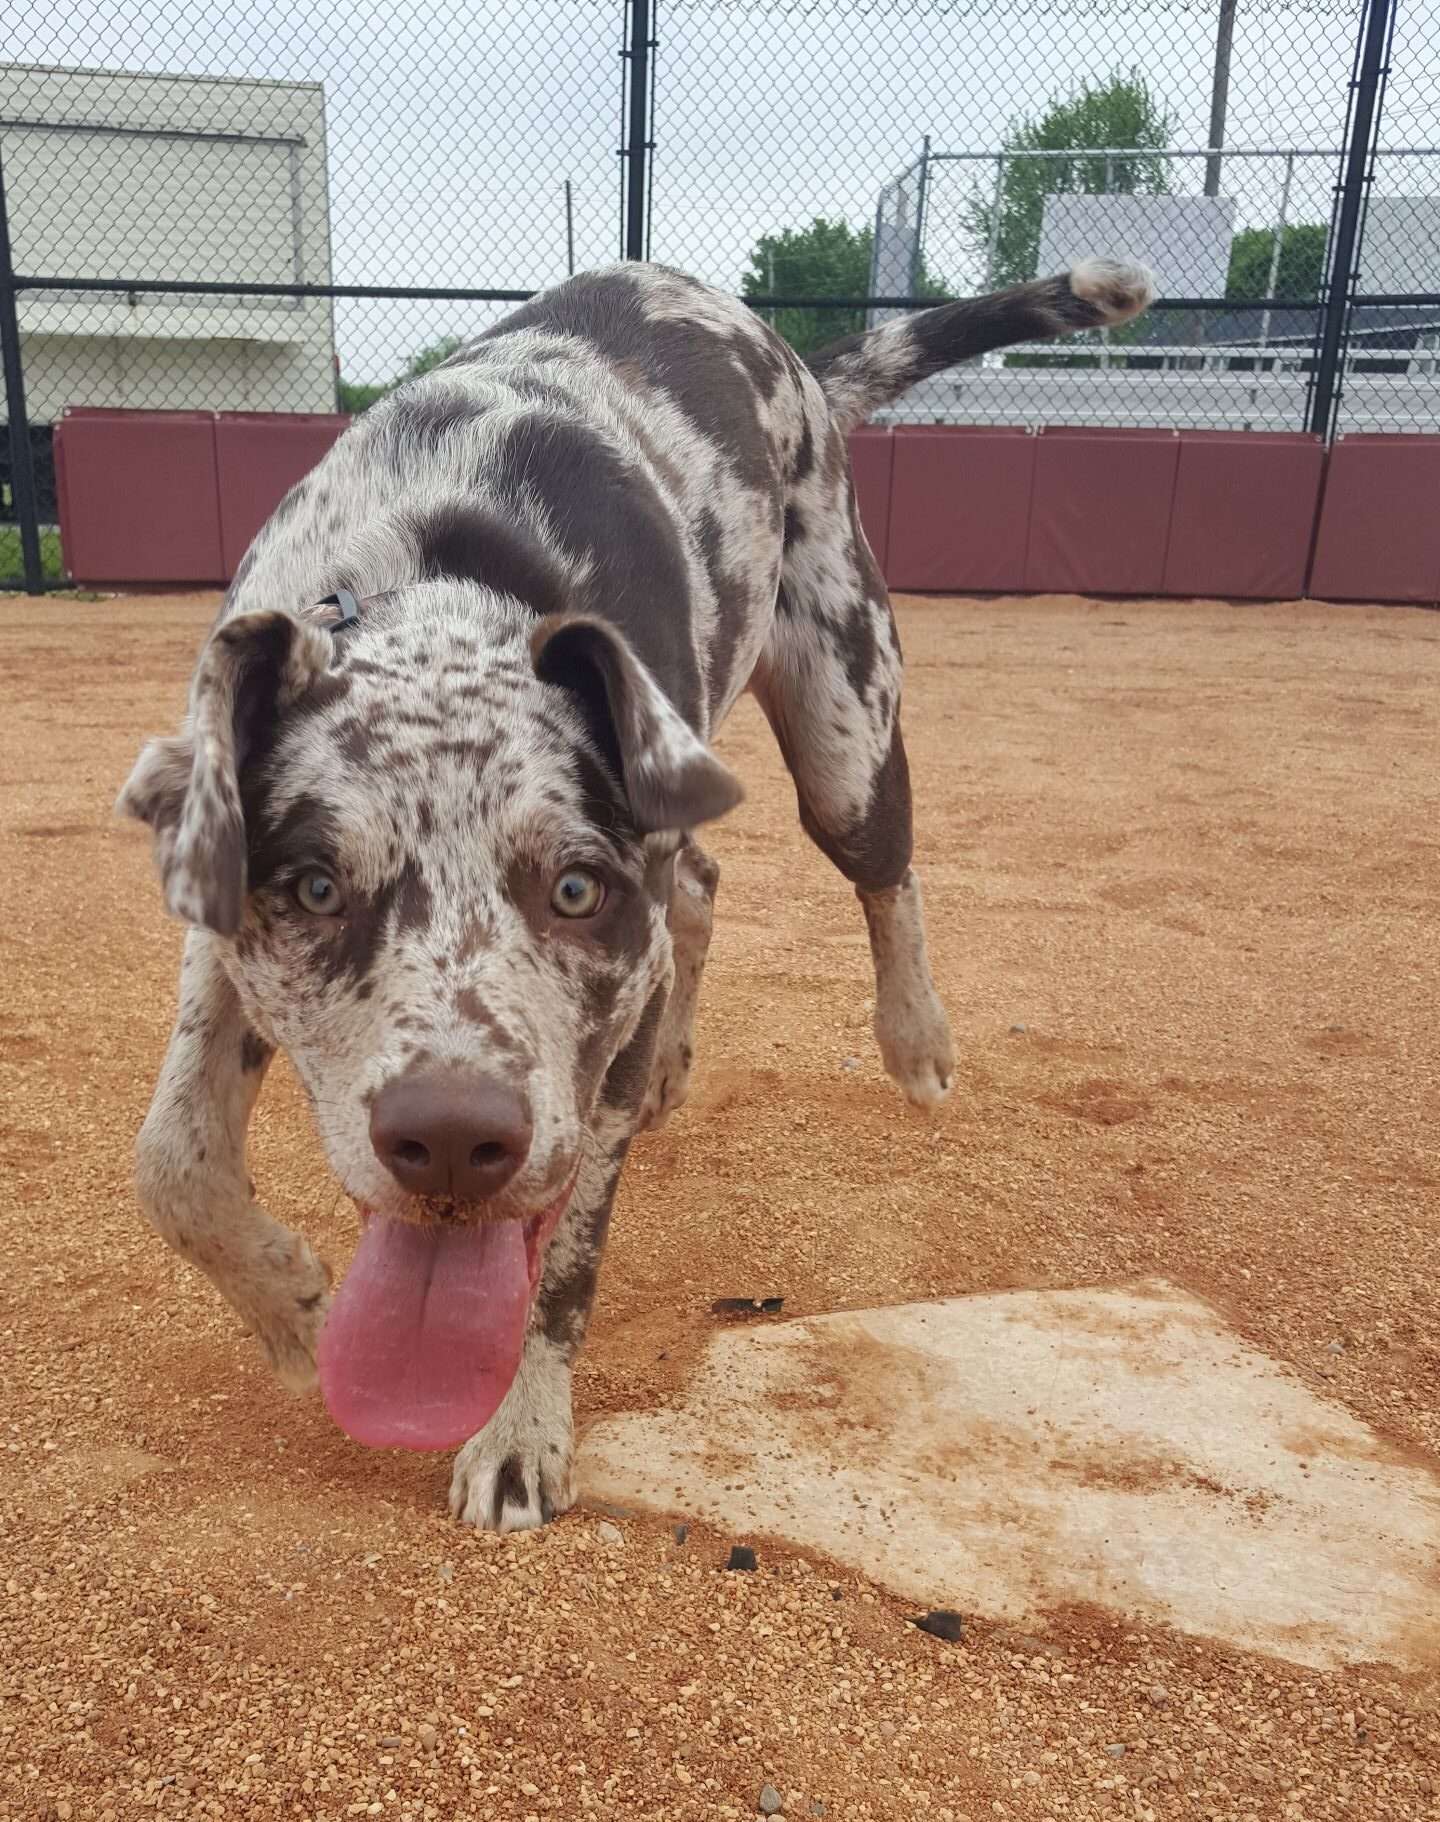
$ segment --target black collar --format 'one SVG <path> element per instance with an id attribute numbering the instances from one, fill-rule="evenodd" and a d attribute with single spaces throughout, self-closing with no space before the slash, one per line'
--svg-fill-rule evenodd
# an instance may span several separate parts
<path id="1" fill-rule="evenodd" d="M 359 604 L 354 594 L 346 589 L 338 589 L 335 593 L 323 599 L 320 605 L 337 607 L 339 611 L 337 619 L 332 623 L 330 630 L 334 633 L 343 632 L 359 623 Z"/>

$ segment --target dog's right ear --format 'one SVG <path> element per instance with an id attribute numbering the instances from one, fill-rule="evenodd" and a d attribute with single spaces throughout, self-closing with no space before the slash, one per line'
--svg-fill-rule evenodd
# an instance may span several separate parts
<path id="1" fill-rule="evenodd" d="M 167 909 L 182 920 L 231 937 L 239 928 L 245 902 L 247 849 L 239 782 L 246 765 L 265 744 L 279 714 L 308 690 L 329 667 L 332 647 L 329 635 L 280 611 L 239 615 L 218 627 L 202 653 L 192 686 L 187 728 L 181 735 L 154 740 L 143 751 L 117 803 L 118 811 L 150 825 Z"/>

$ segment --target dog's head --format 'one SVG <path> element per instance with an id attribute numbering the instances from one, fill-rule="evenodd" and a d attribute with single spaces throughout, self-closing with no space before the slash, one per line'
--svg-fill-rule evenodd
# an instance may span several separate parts
<path id="1" fill-rule="evenodd" d="M 148 745 L 121 797 L 121 809 L 150 825 L 167 905 L 177 917 L 214 933 L 250 1024 L 288 1054 L 309 1096 L 332 1168 L 369 1219 L 363 1246 L 325 1332 L 341 1351 L 401 1348 L 381 1333 L 383 1309 L 410 1301 L 411 1356 L 445 1354 L 444 1324 L 489 1323 L 516 1356 L 547 1242 L 574 1189 L 601 1103 L 639 1097 L 671 960 L 665 912 L 678 834 L 729 809 L 741 795 L 616 629 L 588 617 L 535 615 L 472 585 L 436 581 L 365 603 L 358 623 L 340 632 L 282 612 L 243 613 L 220 624 L 199 660 L 185 732 Z M 331 1410 L 363 1440 L 406 1441 L 389 1419 L 348 1421 L 344 1392 Z M 485 1421 L 472 1397 L 464 1415 L 466 1435 Z M 344 1334 L 351 1281 L 355 1336 Z"/>

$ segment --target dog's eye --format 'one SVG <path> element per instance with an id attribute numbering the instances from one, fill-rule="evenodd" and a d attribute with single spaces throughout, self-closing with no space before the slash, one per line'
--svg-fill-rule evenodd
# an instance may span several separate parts
<path id="1" fill-rule="evenodd" d="M 343 897 L 337 882 L 330 876 L 318 870 L 301 875 L 295 882 L 294 895 L 302 909 L 316 916 L 334 916 L 343 909 Z"/>
<path id="2" fill-rule="evenodd" d="M 551 907 L 562 917 L 573 919 L 588 918 L 596 915 L 605 899 L 605 887 L 597 876 L 585 868 L 568 868 L 557 879 L 552 890 Z"/>

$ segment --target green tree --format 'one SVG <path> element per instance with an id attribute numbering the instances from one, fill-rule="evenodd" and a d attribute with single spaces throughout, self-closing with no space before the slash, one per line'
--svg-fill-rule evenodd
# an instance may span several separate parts
<path id="1" fill-rule="evenodd" d="M 1328 228 L 1324 223 L 1297 223 L 1284 227 L 1274 290 L 1269 287 L 1275 239 L 1273 228 L 1245 228 L 1233 237 L 1226 287 L 1226 298 L 1234 300 L 1260 300 L 1272 295 L 1294 300 L 1318 298 L 1324 272 Z"/>
<path id="2" fill-rule="evenodd" d="M 402 379 L 416 378 L 430 371 L 447 360 L 463 346 L 466 338 L 459 335 L 451 334 L 440 337 L 424 346 L 407 363 Z"/>
<path id="3" fill-rule="evenodd" d="M 425 345 L 407 361 L 404 371 L 392 381 L 377 383 L 347 382 L 343 378 L 337 381 L 337 403 L 341 411 L 357 415 L 404 381 L 419 377 L 441 364 L 463 345 L 465 338 L 458 335 L 444 335 Z"/>
<path id="4" fill-rule="evenodd" d="M 336 380 L 337 408 L 343 413 L 357 416 L 390 390 L 393 383 L 369 383 L 348 381 L 341 377 Z"/>
<path id="5" fill-rule="evenodd" d="M 975 192 L 965 210 L 963 224 L 977 252 L 989 259 L 989 280 L 997 288 L 1036 278 L 1045 199 L 1057 193 L 1164 194 L 1168 188 L 1167 160 L 1155 155 L 1170 147 L 1172 119 L 1137 70 L 1113 73 L 1101 86 L 1084 83 L 1068 96 L 1056 96 L 1039 119 L 1014 121 L 1006 136 L 999 194 Z M 1136 156 L 1096 156 L 1096 148 L 1134 149 Z M 1025 157 L 1041 152 L 1076 153 L 1074 157 Z"/>
<path id="6" fill-rule="evenodd" d="M 816 219 L 807 227 L 762 236 L 750 256 L 750 267 L 742 277 L 742 295 L 748 298 L 769 295 L 864 297 L 869 291 L 873 236 L 871 228 L 855 229 L 843 220 Z M 765 311 L 767 318 L 798 353 L 806 354 L 831 341 L 865 328 L 865 311 L 782 307 Z M 948 294 L 943 284 L 929 276 L 922 267 L 917 295 L 943 300 Z"/>

